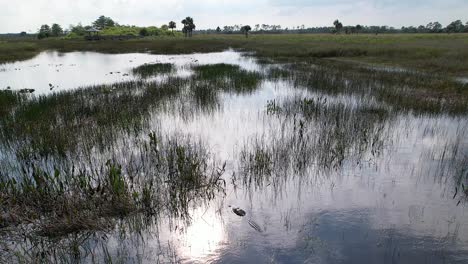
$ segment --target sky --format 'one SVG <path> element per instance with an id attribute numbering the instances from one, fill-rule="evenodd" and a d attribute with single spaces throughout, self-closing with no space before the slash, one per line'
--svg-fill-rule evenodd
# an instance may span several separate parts
<path id="1" fill-rule="evenodd" d="M 433 21 L 438 21 L 445 25 L 460 18 L 465 24 L 468 20 L 468 0 L 163 0 L 15 0 L 0 0 L 0 33 L 15 33 L 23 31 L 32 33 L 37 31 L 41 24 L 48 24 L 57 23 L 67 28 L 80 22 L 84 25 L 91 24 L 99 15 L 111 16 L 117 23 L 144 26 L 167 24 L 171 20 L 176 21 L 179 27 L 182 19 L 187 16 L 193 17 L 198 29 L 215 28 L 219 26 L 239 24 L 247 25 L 264 24 L 282 25 L 284 28 L 303 25 L 307 27 L 322 26 L 330 26 L 335 19 L 339 19 L 345 25 L 385 25 L 399 27 L 424 25 Z"/>

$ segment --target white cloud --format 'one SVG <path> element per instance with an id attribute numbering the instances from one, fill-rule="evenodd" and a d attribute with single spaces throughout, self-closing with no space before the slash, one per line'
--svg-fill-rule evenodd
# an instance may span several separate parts
<path id="1" fill-rule="evenodd" d="M 89 24 L 100 15 L 110 16 L 121 24 L 152 25 L 160 25 L 171 20 L 178 22 L 186 16 L 193 16 L 198 28 L 212 28 L 229 24 L 279 24 L 288 27 L 305 24 L 307 26 L 319 26 L 330 25 L 334 19 L 338 18 L 346 24 L 372 24 L 397 26 L 426 24 L 427 22 L 437 20 L 445 24 L 456 19 L 468 20 L 468 2 L 463 0 L 416 0 L 412 1 L 368 0 L 270 0 L 201 0 L 197 1 L 181 0 L 37 0 L 0 0 L 0 32 L 36 31 L 41 24 L 59 23 L 66 27 L 70 24 L 84 23 Z"/>

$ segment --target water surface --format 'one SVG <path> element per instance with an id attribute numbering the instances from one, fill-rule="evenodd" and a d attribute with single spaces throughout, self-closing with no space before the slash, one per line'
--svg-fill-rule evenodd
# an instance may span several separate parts
<path id="1" fill-rule="evenodd" d="M 384 107 L 373 99 L 355 95 L 325 94 L 295 84 L 287 78 L 278 80 L 264 79 L 254 92 L 246 93 L 222 92 L 216 107 L 209 110 L 188 106 L 188 99 L 184 97 L 165 103 L 164 111 L 153 113 L 142 136 L 154 129 L 168 135 L 178 134 L 204 142 L 216 159 L 226 162 L 226 171 L 223 176 L 227 183 L 225 194 L 218 194 L 213 201 L 192 204 L 189 219 L 162 218 L 156 224 L 144 223 L 145 228 L 138 232 L 129 227 L 143 220 L 133 219 L 109 234 L 98 233 L 80 240 L 80 254 L 73 256 L 84 263 L 109 258 L 131 263 L 179 262 L 186 263 L 468 263 L 468 211 L 462 197 L 454 197 L 457 176 L 466 172 L 468 153 L 468 118 L 464 116 L 449 116 L 444 114 L 415 115 L 410 112 L 392 112 L 382 118 L 365 120 L 358 114 L 350 116 L 348 128 L 352 129 L 356 121 L 362 128 L 354 134 L 347 134 L 324 125 L 333 121 L 327 113 L 311 119 L 297 114 L 271 113 L 266 106 L 273 101 L 286 105 L 293 99 L 326 100 L 323 108 L 346 107 L 349 111 L 366 107 Z M 266 67 L 256 63 L 255 59 L 233 51 L 207 54 L 174 55 L 124 54 L 112 55 L 84 52 L 64 53 L 48 52 L 28 61 L 4 65 L 0 75 L 0 87 L 10 86 L 14 89 L 33 88 L 40 94 L 50 93 L 49 82 L 63 90 L 95 84 L 111 83 L 135 78 L 130 72 L 132 68 L 145 63 L 170 62 L 177 66 L 179 76 L 191 76 L 190 65 L 224 63 L 239 65 L 244 69 L 263 72 Z M 256 152 L 259 148 L 267 152 L 271 148 L 288 154 L 277 162 L 268 175 L 252 175 L 245 172 L 246 165 L 243 154 Z M 112 150 L 114 156 L 123 162 L 128 159 L 134 137 L 123 136 Z M 328 152 L 335 151 L 340 143 L 346 156 L 340 162 L 328 159 Z M 15 162 L 6 148 L 0 154 L 0 163 L 11 164 Z M 109 153 L 97 153 L 91 158 L 97 162 L 106 160 Z M 245 218 L 234 214 L 232 209 L 239 207 L 246 211 Z M 248 181 L 249 177 L 261 177 L 258 181 Z M 29 247 L 38 246 L 30 241 Z M 323 145 L 328 140 L 331 145 Z"/>

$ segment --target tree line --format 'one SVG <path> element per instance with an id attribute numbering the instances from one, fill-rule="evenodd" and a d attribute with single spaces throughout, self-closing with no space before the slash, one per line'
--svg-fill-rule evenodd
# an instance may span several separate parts
<path id="1" fill-rule="evenodd" d="M 253 34 L 259 34 L 266 33 L 271 34 L 294 33 L 319 33 L 342 34 L 357 34 L 362 33 L 369 34 L 392 33 L 468 33 L 468 20 L 465 24 L 460 20 L 454 21 L 444 27 L 440 22 L 431 22 L 426 25 L 421 25 L 417 27 L 411 26 L 398 28 L 386 26 L 367 26 L 361 25 L 345 26 L 339 20 L 335 20 L 331 26 L 317 27 L 307 27 L 304 25 L 283 28 L 281 25 L 257 24 L 251 29 Z M 198 33 L 203 34 L 244 34 L 243 25 L 228 26 L 218 27 L 216 29 L 198 30 Z"/>
<path id="2" fill-rule="evenodd" d="M 198 30 L 197 34 L 244 34 L 247 38 L 250 32 L 256 34 L 269 33 L 267 34 L 302 33 L 320 33 L 343 34 L 357 34 L 364 33 L 369 34 L 392 33 L 468 33 L 468 20 L 465 24 L 460 20 L 453 21 L 445 27 L 439 22 L 431 22 L 426 25 L 421 25 L 417 27 L 412 26 L 397 28 L 386 26 L 365 26 L 361 25 L 349 26 L 344 26 L 342 22 L 337 19 L 333 22 L 333 26 L 317 27 L 310 27 L 306 28 L 305 25 L 284 28 L 280 25 L 257 24 L 252 27 L 249 25 L 237 25 L 218 27 L 216 29 Z M 119 24 L 109 17 L 101 16 L 89 25 L 84 27 L 80 22 L 77 26 L 71 25 L 68 30 L 64 30 L 60 25 L 55 23 L 51 25 L 42 25 L 38 31 L 37 36 L 40 39 L 50 37 L 56 37 L 66 35 L 71 33 L 78 36 L 83 36 L 91 29 L 103 30 L 111 28 L 131 28 L 137 26 L 127 26 Z M 192 17 L 187 17 L 181 21 L 182 27 L 181 31 L 185 37 L 192 37 L 196 26 Z M 144 37 L 158 35 L 158 27 L 143 27 L 139 29 L 138 34 Z M 176 22 L 171 21 L 167 24 L 162 25 L 159 29 L 165 31 L 171 30 L 172 33 L 177 27 Z M 26 34 L 23 31 L 21 35 Z"/>
<path id="3" fill-rule="evenodd" d="M 140 27 L 128 25 L 122 25 L 114 21 L 111 17 L 101 16 L 89 25 L 83 26 L 80 22 L 76 25 L 71 25 L 65 30 L 59 24 L 55 23 L 50 26 L 46 24 L 40 26 L 37 32 L 37 38 L 40 39 L 51 37 L 56 37 L 68 35 L 79 36 L 84 36 L 91 30 L 115 32 L 118 34 L 127 34 L 132 33 L 136 30 L 138 30 L 137 34 L 143 37 L 159 35 L 161 31 L 170 31 L 174 34 L 174 29 L 176 29 L 177 25 L 174 21 L 171 21 L 167 24 L 165 24 L 158 28 L 154 26 L 144 27 Z M 195 24 L 193 22 L 193 18 L 184 26 L 184 30 L 191 33 L 195 28 Z M 26 35 L 26 32 L 21 32 L 21 36 Z"/>

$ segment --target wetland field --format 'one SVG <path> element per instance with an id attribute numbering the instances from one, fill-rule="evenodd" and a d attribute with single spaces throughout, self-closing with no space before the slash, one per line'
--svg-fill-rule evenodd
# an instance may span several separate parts
<path id="1" fill-rule="evenodd" d="M 321 35 L 269 35 L 212 37 L 196 35 L 191 39 L 172 39 L 87 42 L 74 40 L 46 40 L 42 41 L 0 40 L 0 263 L 468 263 L 468 52 L 468 35 L 362 35 L 351 36 Z"/>

